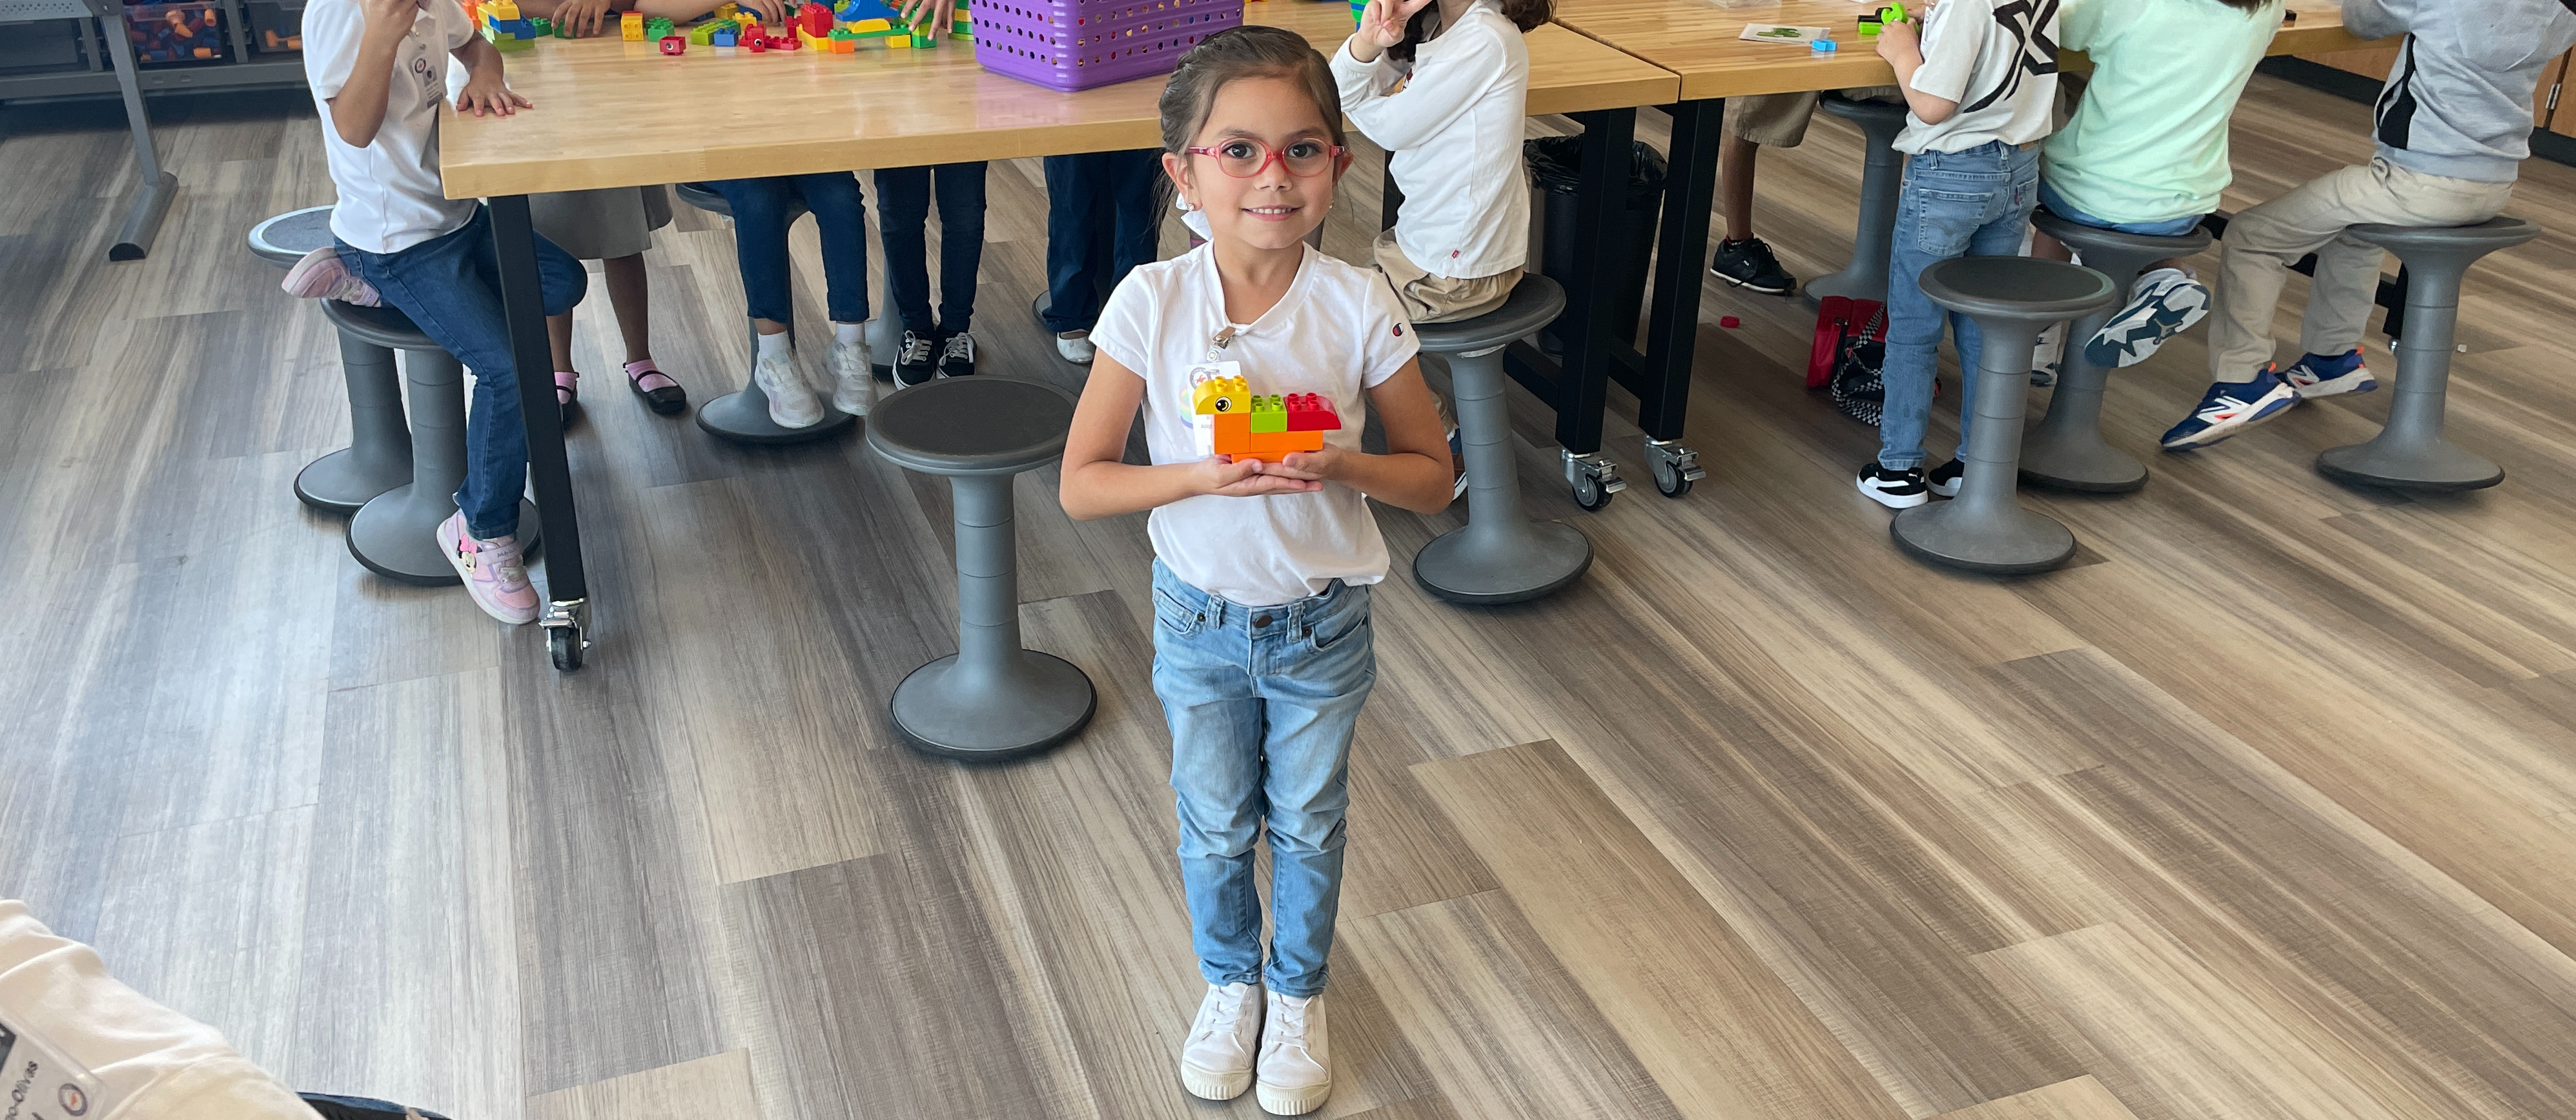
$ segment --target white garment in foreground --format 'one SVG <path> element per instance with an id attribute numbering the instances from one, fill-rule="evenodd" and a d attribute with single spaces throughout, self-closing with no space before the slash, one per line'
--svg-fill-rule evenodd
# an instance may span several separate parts
<path id="1" fill-rule="evenodd" d="M 1491 0 L 1477 0 L 1456 26 L 1419 45 L 1410 68 L 1383 54 L 1369 64 L 1352 58 L 1347 40 L 1331 59 L 1345 113 L 1371 141 L 1393 153 L 1390 170 L 1405 196 L 1394 230 L 1397 243 L 1417 266 L 1440 279 L 1474 279 L 1502 274 L 1527 263 L 1528 193 L 1522 144 L 1529 73 L 1528 53 L 1521 33 Z"/>
<path id="2" fill-rule="evenodd" d="M 0 1022 L 42 1036 L 44 1042 L 90 1072 L 109 1111 L 91 1110 L 90 1120 L 318 1120 L 315 1112 L 271 1076 L 239 1056 L 216 1031 L 148 999 L 108 975 L 98 955 L 87 946 L 54 935 L 17 900 L 0 900 Z M 56 1120 L 60 1109 L 38 1108 L 48 1120 Z"/>
<path id="3" fill-rule="evenodd" d="M 423 0 L 409 33 L 397 48 L 385 117 L 372 143 L 362 149 L 345 143 L 335 129 L 331 102 L 352 77 L 366 23 L 360 0 L 312 0 L 303 13 L 304 64 L 324 135 L 327 163 L 338 194 L 331 223 L 333 233 L 351 246 L 371 253 L 392 254 L 455 230 L 472 218 L 477 201 L 445 199 L 439 169 L 438 119 L 450 53 L 475 36 L 461 6 L 448 0 Z"/>
<path id="4" fill-rule="evenodd" d="M 1913 90 L 1959 103 L 1957 111 L 1941 124 L 1931 125 L 1909 114 L 1908 125 L 1891 147 L 1907 154 L 1962 151 L 1995 141 L 2018 146 L 2047 138 L 2053 130 L 2058 76 L 2059 0 L 1944 0 L 1923 19 L 1921 43 L 1924 62 L 1910 82 Z"/>
<path id="5" fill-rule="evenodd" d="M 1380 582 L 1390 566 L 1386 547 L 1362 493 L 1329 483 L 1319 492 L 1251 497 L 1199 496 L 1158 508 L 1149 517 L 1149 533 L 1157 555 L 1183 581 L 1242 605 L 1274 605 L 1319 594 L 1336 578 L 1355 585 Z M 1343 426 L 1325 435 L 1329 444 L 1357 451 L 1366 417 L 1366 391 L 1399 372 L 1419 347 L 1383 276 L 1306 249 L 1297 275 L 1282 300 L 1252 324 L 1233 324 L 1236 334 L 1213 359 L 1238 362 L 1252 392 L 1264 395 L 1319 393 L 1331 402 Z M 1100 352 L 1146 379 L 1143 413 L 1152 463 L 1191 463 L 1211 455 L 1212 426 L 1194 415 L 1192 369 L 1210 360 L 1213 339 L 1229 326 L 1211 246 L 1202 246 L 1178 258 L 1136 267 L 1112 294 L 1090 336 Z"/>

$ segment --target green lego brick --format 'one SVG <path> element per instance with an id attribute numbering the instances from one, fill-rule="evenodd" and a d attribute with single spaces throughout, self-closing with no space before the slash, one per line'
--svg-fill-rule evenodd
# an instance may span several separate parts
<path id="1" fill-rule="evenodd" d="M 675 33 L 675 24 L 667 18 L 653 17 L 646 21 L 646 35 L 648 39 L 656 41 Z"/>
<path id="2" fill-rule="evenodd" d="M 526 18 L 531 31 L 531 38 L 541 38 L 550 36 L 555 32 L 552 22 L 544 17 L 532 17 Z"/>
<path id="3" fill-rule="evenodd" d="M 1251 433 L 1284 433 L 1287 429 L 1287 418 L 1282 398 L 1276 395 L 1255 395 L 1251 402 L 1251 410 L 1248 416 Z"/>

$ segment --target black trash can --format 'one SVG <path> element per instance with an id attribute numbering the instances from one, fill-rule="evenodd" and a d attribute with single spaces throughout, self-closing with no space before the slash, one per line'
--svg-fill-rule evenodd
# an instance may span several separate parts
<path id="1" fill-rule="evenodd" d="M 1667 171 L 1666 158 L 1641 141 L 1634 143 L 1623 207 L 1615 208 L 1601 248 L 1612 255 L 1605 272 L 1614 286 L 1611 335 L 1633 343 L 1642 306 Z M 1576 261 L 1577 194 L 1581 183 L 1582 137 L 1570 136 L 1526 140 L 1523 147 L 1533 184 L 1543 198 L 1544 244 L 1537 247 L 1538 270 L 1563 285 L 1569 305 L 1589 297 L 1572 279 Z"/>

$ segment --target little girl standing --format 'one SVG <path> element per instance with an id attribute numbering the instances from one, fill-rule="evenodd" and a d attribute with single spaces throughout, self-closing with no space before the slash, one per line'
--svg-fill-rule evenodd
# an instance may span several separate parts
<path id="1" fill-rule="evenodd" d="M 1249 25 L 1211 36 L 1183 56 L 1159 101 L 1166 174 L 1210 226 L 1209 242 L 1174 260 L 1137 266 L 1111 297 L 1091 337 L 1098 350 L 1065 449 L 1060 498 L 1068 515 L 1086 519 L 1150 509 L 1156 607 L 1154 685 L 1171 729 L 1182 879 L 1206 993 L 1179 1059 L 1183 1087 L 1204 1099 L 1231 1099 L 1256 1083 L 1264 1110 L 1294 1116 L 1320 1109 L 1332 1087 L 1322 995 L 1342 875 L 1347 761 L 1357 715 L 1375 680 L 1369 587 L 1385 578 L 1390 558 L 1365 499 L 1432 513 L 1450 501 L 1445 448 L 1402 307 L 1378 275 L 1323 256 L 1303 242 L 1322 223 L 1347 160 L 1337 91 L 1325 60 L 1295 32 Z M 1317 394 L 1339 418 L 1319 451 L 1287 453 L 1274 462 L 1212 453 L 1218 379 L 1241 378 L 1259 396 Z M 1272 939 L 1265 968 L 1254 846 L 1266 823 L 1272 860 Z M 1122 463 L 1127 434 L 1141 404 L 1152 466 Z M 1388 454 L 1364 454 L 1359 435 L 1372 404 L 1383 418 Z"/>

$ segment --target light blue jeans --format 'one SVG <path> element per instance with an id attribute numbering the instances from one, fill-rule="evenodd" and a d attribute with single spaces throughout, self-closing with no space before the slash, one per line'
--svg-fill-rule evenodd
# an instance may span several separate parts
<path id="1" fill-rule="evenodd" d="M 2062 218 L 2082 225 L 2135 235 L 2169 237 L 2183 235 L 2199 227 L 2206 215 L 2195 215 L 2160 221 L 2132 222 L 2114 221 L 2083 211 L 2065 200 L 2043 177 L 2039 189 L 2039 204 Z"/>
<path id="2" fill-rule="evenodd" d="M 1158 560 L 1154 567 L 1154 689 L 1165 709 L 1173 741 L 1172 785 L 1177 795 L 1180 865 L 1201 973 L 1211 985 L 1261 981 L 1281 996 L 1311 997 L 1325 988 L 1343 867 L 1348 755 L 1358 714 L 1376 679 L 1368 587 L 1335 583 L 1322 594 L 1276 606 L 1246 607 L 1184 583 Z M 1265 971 L 1253 846 L 1266 823 L 1271 854 L 1273 935 Z"/>
<path id="3" fill-rule="evenodd" d="M 1963 370 L 1978 369 L 1982 335 L 1968 316 L 1945 312 L 1921 290 L 1920 274 L 1937 261 L 1963 256 L 2017 256 L 2037 196 L 2039 150 L 1992 142 L 1960 152 L 1912 155 L 1905 173 L 1891 252 L 1887 342 L 1882 374 L 1885 390 L 1878 464 L 1889 470 L 1911 470 L 1927 460 L 1922 441 L 1928 424 L 1938 348 L 1946 315 Z M 1966 444 L 1975 394 L 1972 382 L 1961 391 L 1960 444 Z"/>

